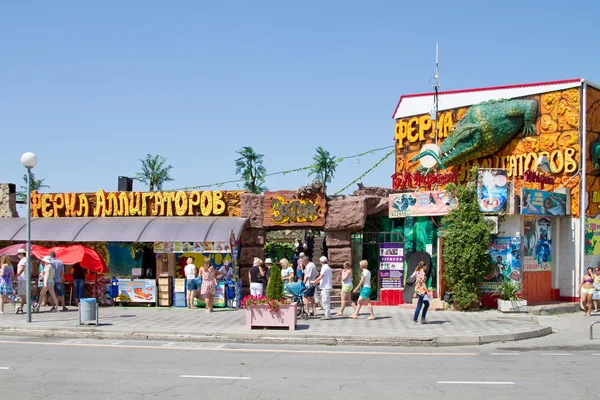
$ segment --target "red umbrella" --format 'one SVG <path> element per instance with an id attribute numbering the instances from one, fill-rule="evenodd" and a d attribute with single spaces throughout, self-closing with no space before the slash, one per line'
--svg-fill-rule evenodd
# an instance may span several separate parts
<path id="1" fill-rule="evenodd" d="M 7 255 L 12 256 L 16 256 L 19 249 L 26 249 L 26 244 L 16 244 L 0 249 L 0 255 L 4 254 Z"/>
<path id="2" fill-rule="evenodd" d="M 91 272 L 95 272 L 101 274 L 105 274 L 109 272 L 108 268 L 104 260 L 96 251 L 81 245 L 57 246 L 49 249 L 36 245 L 32 245 L 32 254 L 36 256 L 39 259 L 43 259 L 50 251 L 54 251 L 57 259 L 61 260 L 65 264 L 71 265 L 76 263 L 80 263 L 82 267 Z"/>

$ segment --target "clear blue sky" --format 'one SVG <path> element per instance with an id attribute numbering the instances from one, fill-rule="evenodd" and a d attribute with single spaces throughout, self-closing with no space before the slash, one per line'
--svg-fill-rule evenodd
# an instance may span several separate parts
<path id="1" fill-rule="evenodd" d="M 176 179 L 165 188 L 177 188 L 234 179 L 236 150 L 247 144 L 264 155 L 268 173 L 311 165 L 315 147 L 322 146 L 338 157 L 393 144 L 394 124 L 391 116 L 400 95 L 431 91 L 429 80 L 434 72 L 435 42 L 440 42 L 442 90 L 523 83 L 583 77 L 600 82 L 598 41 L 593 16 L 600 12 L 599 2 L 585 1 L 422 2 L 390 1 L 108 1 L 56 1 L 5 1 L 0 3 L 0 128 L 3 151 L 0 182 L 22 183 L 21 153 L 32 150 L 40 157 L 35 175 L 46 178 L 52 192 L 116 190 L 118 176 L 135 174 L 145 153 L 160 153 L 173 165 L 172 176 Z M 329 191 L 336 192 L 368 169 L 384 155 L 385 151 L 341 163 Z M 365 185 L 390 186 L 395 163 L 391 157 L 362 181 Z M 270 189 L 294 189 L 310 180 L 304 172 L 269 178 L 266 184 Z M 138 182 L 133 188 L 146 189 Z"/>

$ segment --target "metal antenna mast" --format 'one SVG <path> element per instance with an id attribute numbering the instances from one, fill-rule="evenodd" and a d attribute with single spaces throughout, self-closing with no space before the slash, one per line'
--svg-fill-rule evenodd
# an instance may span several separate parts
<path id="1" fill-rule="evenodd" d="M 435 126 L 434 128 L 435 132 L 435 143 L 437 146 L 438 140 L 438 117 L 437 119 L 438 111 L 438 100 L 439 86 L 440 88 L 439 81 L 439 45 L 440 44 L 436 43 L 436 71 L 434 77 L 434 81 L 433 86 L 435 94 L 434 95 L 434 108 L 430 115 L 430 119 L 434 122 Z"/>

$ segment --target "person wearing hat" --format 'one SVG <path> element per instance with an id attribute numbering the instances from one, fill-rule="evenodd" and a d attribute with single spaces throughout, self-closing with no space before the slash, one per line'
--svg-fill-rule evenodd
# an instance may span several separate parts
<path id="1" fill-rule="evenodd" d="M 319 260 L 321 264 L 321 269 L 319 277 L 311 283 L 316 285 L 318 282 L 321 291 L 321 295 L 320 302 L 325 314 L 322 319 L 327 320 L 331 319 L 330 297 L 332 289 L 332 270 L 328 264 L 328 260 L 326 256 L 321 256 Z"/>
<path id="2" fill-rule="evenodd" d="M 265 274 L 265 272 L 262 267 L 262 260 L 256 256 L 253 261 L 253 265 L 250 269 L 248 273 L 248 280 L 250 283 L 250 291 L 252 296 L 258 296 L 262 295 L 263 289 L 263 285 Z"/>
<path id="3" fill-rule="evenodd" d="M 266 281 L 266 285 L 262 285 L 264 286 L 264 290 L 266 290 L 268 283 L 270 279 L 271 270 L 273 263 L 272 259 L 270 258 L 266 258 L 264 262 L 266 268 L 265 277 Z"/>
<path id="4" fill-rule="evenodd" d="M 26 303 L 26 290 L 27 286 L 26 265 L 27 265 L 26 250 L 21 248 L 17 252 L 17 256 L 19 260 L 17 267 L 17 274 L 16 274 L 18 285 L 17 294 L 20 298 L 20 305 L 18 309 L 17 308 L 17 313 L 24 313 L 23 308 Z"/>
<path id="5" fill-rule="evenodd" d="M 39 297 L 40 301 L 45 298 L 46 294 L 49 292 L 53 306 L 50 311 L 62 311 L 58 309 L 58 301 L 55 293 L 54 286 L 55 269 L 50 256 L 45 256 L 42 261 L 44 265 L 43 280 L 43 285 Z M 38 312 L 40 308 L 40 303 L 38 303 L 34 311 Z"/>
<path id="6" fill-rule="evenodd" d="M 230 265 L 230 261 L 226 259 L 223 263 L 223 266 L 220 267 L 217 273 L 217 279 L 221 279 L 221 278 L 226 281 L 232 280 L 233 276 L 233 269 Z"/>

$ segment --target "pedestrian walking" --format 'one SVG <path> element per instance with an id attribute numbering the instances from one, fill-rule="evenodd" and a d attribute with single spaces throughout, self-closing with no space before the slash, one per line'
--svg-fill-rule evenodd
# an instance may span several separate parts
<path id="1" fill-rule="evenodd" d="M 50 311 L 58 311 L 58 303 L 54 288 L 55 281 L 54 280 L 55 272 L 51 257 L 47 256 L 43 258 L 44 269 L 43 276 L 43 285 L 40 294 L 40 300 L 45 298 L 46 294 L 49 294 L 52 303 L 52 307 Z M 40 304 L 39 301 L 35 309 L 35 312 L 39 312 L 40 308 Z"/>
<path id="2" fill-rule="evenodd" d="M 58 310 L 63 311 L 69 310 L 66 308 L 64 296 L 64 272 L 65 268 L 63 262 L 55 257 L 57 256 L 54 251 L 50 251 L 49 254 L 53 264 L 55 272 L 54 279 L 54 288 L 56 296 L 58 303 L 58 307 L 63 307 Z"/>
<path id="3" fill-rule="evenodd" d="M 319 284 L 319 288 L 321 291 L 321 305 L 324 311 L 324 315 L 323 320 L 331 320 L 331 315 L 330 298 L 332 287 L 332 271 L 328 263 L 327 257 L 323 256 L 319 260 L 321 264 L 321 269 L 319 277 L 314 281 L 312 282 L 314 285 Z"/>
<path id="4" fill-rule="evenodd" d="M 196 294 L 198 288 L 198 284 L 197 280 L 198 270 L 194 263 L 194 257 L 188 257 L 186 261 L 187 264 L 184 268 L 184 274 L 186 278 L 187 284 L 187 295 L 186 293 L 187 307 L 192 308 L 195 302 Z"/>
<path id="5" fill-rule="evenodd" d="M 16 313 L 24 313 L 23 308 L 26 304 L 27 277 L 26 272 L 27 261 L 26 256 L 26 249 L 19 249 L 17 252 L 17 256 L 19 260 L 17 267 L 17 284 L 18 282 L 17 290 L 17 294 L 20 299 L 20 305 Z M 32 269 L 29 269 L 30 274 Z"/>
<path id="6" fill-rule="evenodd" d="M 594 306 L 594 312 L 598 313 L 600 301 L 600 267 L 596 267 L 595 269 L 594 282 L 594 288 L 595 290 L 592 298 Z"/>
<path id="7" fill-rule="evenodd" d="M 211 313 L 213 310 L 213 305 L 214 297 L 216 290 L 216 285 L 218 284 L 216 276 L 216 272 L 212 264 L 211 259 L 207 257 L 204 261 L 203 265 L 201 268 L 201 277 L 202 281 L 201 288 L 201 294 L 204 298 L 206 306 L 206 312 Z"/>
<path id="8" fill-rule="evenodd" d="M 414 294 L 418 299 L 417 306 L 413 318 L 413 324 L 427 324 L 426 317 L 428 309 L 430 305 L 429 298 L 430 300 L 429 292 L 427 287 L 425 270 L 426 266 L 425 261 L 420 261 L 415 270 L 416 277 L 415 286 L 415 290 Z M 422 314 L 419 322 L 419 316 L 421 312 L 422 308 Z"/>
<path id="9" fill-rule="evenodd" d="M 0 314 L 4 314 L 4 306 L 5 302 L 9 302 L 13 305 L 15 314 L 19 311 L 15 303 L 11 297 L 13 293 L 13 288 L 12 283 L 14 274 L 14 270 L 9 256 L 3 255 L 0 260 Z"/>
<path id="10" fill-rule="evenodd" d="M 306 312 L 313 316 L 317 315 L 316 314 L 316 308 L 315 297 L 316 286 L 312 282 L 318 278 L 318 272 L 316 266 L 312 261 L 309 261 L 308 255 L 303 255 L 303 262 L 306 266 L 304 270 L 304 282 L 307 289 L 304 295 L 304 301 Z M 312 306 L 312 313 L 309 312 L 310 306 Z"/>
<path id="11" fill-rule="evenodd" d="M 584 311 L 584 316 L 591 316 L 592 304 L 592 299 L 594 292 L 594 278 L 591 272 L 592 268 L 588 268 L 588 269 L 582 279 L 581 283 L 576 293 L 581 295 L 581 301 Z"/>
<path id="12" fill-rule="evenodd" d="M 304 277 L 303 278 L 304 272 L 304 258 L 305 254 L 302 252 L 299 257 L 296 261 L 296 281 L 303 281 Z"/>
<path id="13" fill-rule="evenodd" d="M 83 268 L 80 263 L 75 263 L 73 266 L 71 271 L 73 280 L 74 294 L 77 307 L 79 304 L 81 299 L 85 297 L 85 272 Z"/>
<path id="14" fill-rule="evenodd" d="M 340 311 L 335 316 L 344 316 L 344 311 L 348 303 L 356 311 L 356 306 L 352 299 L 353 281 L 353 275 L 350 262 L 346 261 L 343 265 L 342 278 L 341 303 L 341 307 Z"/>
<path id="15" fill-rule="evenodd" d="M 250 291 L 252 296 L 261 296 L 263 292 L 263 285 L 265 278 L 266 273 L 262 266 L 262 259 L 255 257 L 253 261 L 253 265 L 250 269 L 248 273 L 248 280 L 250 283 Z"/>
<path id="16" fill-rule="evenodd" d="M 362 271 L 360 281 L 356 287 L 353 291 L 355 293 L 360 293 L 357 306 L 355 313 L 351 315 L 351 318 L 357 319 L 360 311 L 363 305 L 367 305 L 369 307 L 370 315 L 367 319 L 370 320 L 374 320 L 375 316 L 372 304 L 370 303 L 371 285 L 371 273 L 368 269 L 368 260 L 361 260 L 359 264 Z"/>

